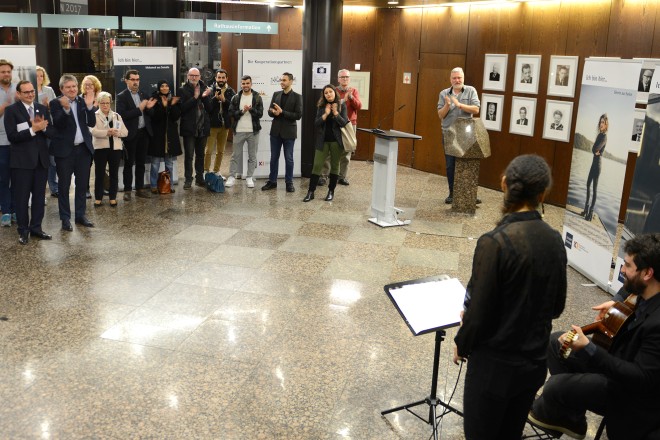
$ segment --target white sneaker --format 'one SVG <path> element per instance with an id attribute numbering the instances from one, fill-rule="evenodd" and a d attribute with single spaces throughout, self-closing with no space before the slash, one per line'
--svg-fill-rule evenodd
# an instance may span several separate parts
<path id="1" fill-rule="evenodd" d="M 231 187 L 233 186 L 235 182 L 235 178 L 232 176 L 231 176 L 226 180 L 225 187 Z"/>
<path id="2" fill-rule="evenodd" d="M 220 178 L 224 181 L 228 180 L 227 179 L 227 178 L 223 176 L 219 171 L 217 174 L 219 178 Z"/>
<path id="3" fill-rule="evenodd" d="M 254 188 L 255 186 L 255 185 L 254 181 L 252 177 L 247 177 L 246 180 L 248 189 L 249 188 Z"/>

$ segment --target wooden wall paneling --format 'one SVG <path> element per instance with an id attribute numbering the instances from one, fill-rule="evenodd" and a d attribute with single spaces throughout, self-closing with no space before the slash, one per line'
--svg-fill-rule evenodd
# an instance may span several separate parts
<path id="1" fill-rule="evenodd" d="M 372 127 L 371 120 L 372 111 L 374 103 L 373 98 L 376 91 L 375 82 L 375 39 L 378 13 L 376 9 L 352 8 L 344 8 L 342 27 L 342 43 L 341 68 L 346 68 L 352 71 L 357 63 L 361 65 L 361 71 L 370 72 L 370 94 L 372 98 L 369 104 L 369 110 L 362 110 L 358 112 L 358 127 Z M 361 160 L 371 159 L 370 144 L 373 150 L 373 136 L 366 133 L 358 132 L 358 146 L 354 158 Z M 364 92 L 361 96 L 364 102 Z"/>
<path id="2" fill-rule="evenodd" d="M 383 128 L 391 128 L 405 132 L 414 132 L 415 128 L 416 108 L 417 95 L 421 89 L 427 91 L 424 85 L 418 82 L 420 55 L 420 43 L 423 13 L 423 9 L 404 9 L 401 15 L 401 25 L 399 29 L 399 46 L 395 76 L 395 88 L 391 94 L 385 90 L 381 91 L 389 98 L 388 106 L 391 112 L 396 110 L 402 105 L 406 105 L 403 109 L 383 122 Z M 413 141 L 401 139 L 399 143 L 398 164 L 413 167 Z M 411 84 L 403 84 L 403 77 L 405 71 L 411 73 Z"/>
<path id="3" fill-rule="evenodd" d="M 653 47 L 651 38 L 654 34 L 657 12 L 657 2 L 646 0 L 637 1 L 625 0 L 612 0 L 610 13 L 609 30 L 607 36 L 607 56 L 618 56 L 624 58 L 642 57 L 647 58 L 651 57 Z"/>
<path id="4" fill-rule="evenodd" d="M 461 54 L 443 54 L 421 53 L 420 71 L 418 80 L 420 85 L 418 92 L 416 106 L 416 116 L 414 132 L 423 138 L 414 142 L 414 156 L 413 167 L 417 169 L 446 176 L 444 153 L 442 147 L 442 137 L 441 122 L 437 114 L 437 105 L 440 91 L 450 86 L 450 73 L 454 67 L 464 65 L 465 61 L 465 56 Z"/>
<path id="5" fill-rule="evenodd" d="M 469 7 L 457 7 L 447 8 L 429 8 L 424 10 L 420 48 L 420 52 L 424 53 L 465 54 L 467 42 L 469 19 Z"/>
<path id="6" fill-rule="evenodd" d="M 271 40 L 270 47 L 274 47 L 287 50 L 302 50 L 302 30 L 303 10 L 299 8 L 276 8 L 276 13 L 270 21 L 274 21 L 278 23 L 279 34 L 275 36 L 277 41 Z"/>
<path id="7" fill-rule="evenodd" d="M 388 90 L 395 90 L 396 84 L 395 72 L 397 71 L 397 58 L 399 50 L 399 33 L 401 9 L 379 9 L 376 13 L 376 24 L 374 34 L 374 47 L 373 68 L 371 78 L 371 84 L 370 121 L 364 123 L 362 126 L 375 127 L 381 119 L 393 110 L 392 95 L 384 92 Z M 375 138 L 367 133 L 359 133 L 358 138 L 359 147 L 355 155 L 356 160 L 372 160 L 375 142 Z"/>

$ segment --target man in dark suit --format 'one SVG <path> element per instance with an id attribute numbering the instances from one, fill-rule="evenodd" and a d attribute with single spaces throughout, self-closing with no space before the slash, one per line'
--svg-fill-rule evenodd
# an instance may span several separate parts
<path id="1" fill-rule="evenodd" d="M 492 81 L 499 81 L 500 79 L 500 75 L 498 71 L 498 67 L 497 64 L 493 64 L 492 69 L 492 70 L 489 74 L 489 80 Z"/>
<path id="2" fill-rule="evenodd" d="M 35 87 L 28 81 L 23 80 L 18 83 L 16 90 L 20 100 L 9 106 L 5 109 L 4 118 L 5 129 L 10 143 L 10 160 L 12 189 L 16 211 L 19 237 L 19 243 L 23 245 L 28 243 L 30 235 L 49 241 L 53 237 L 42 230 L 41 225 L 44 214 L 45 198 L 45 189 L 50 162 L 46 132 L 48 126 L 49 116 L 47 107 L 35 101 Z M 30 196 L 32 194 L 31 219 L 28 212 Z"/>
<path id="3" fill-rule="evenodd" d="M 636 142 L 640 142 L 644 125 L 644 121 L 640 119 L 636 119 L 638 120 L 635 120 L 634 131 L 631 140 Z"/>
<path id="4" fill-rule="evenodd" d="M 284 149 L 285 165 L 285 183 L 287 192 L 294 192 L 295 188 L 293 184 L 293 172 L 294 164 L 293 153 L 295 141 L 297 137 L 297 122 L 302 116 L 302 96 L 292 90 L 294 76 L 290 73 L 286 72 L 281 75 L 280 83 L 282 90 L 274 94 L 268 112 L 269 116 L 273 117 L 270 134 L 271 154 L 269 179 L 261 189 L 269 190 L 277 187 L 278 166 L 281 149 Z"/>
<path id="5" fill-rule="evenodd" d="M 516 122 L 516 124 L 521 125 L 528 125 L 528 120 L 526 117 L 527 110 L 525 106 L 522 106 L 519 110 L 520 120 L 519 118 Z"/>
<path id="6" fill-rule="evenodd" d="M 568 66 L 564 65 L 560 65 L 558 66 L 557 67 L 557 73 L 555 81 L 555 85 L 560 86 L 568 86 Z"/>
<path id="7" fill-rule="evenodd" d="M 641 92 L 649 92 L 650 88 L 651 81 L 654 71 L 655 70 L 649 69 L 642 69 L 641 75 L 638 87 L 638 91 Z"/>
<path id="8" fill-rule="evenodd" d="M 625 279 L 623 289 L 638 296 L 634 312 L 613 338 L 609 351 L 592 343 L 578 326 L 572 326 L 575 335 L 555 333 L 551 338 L 547 361 L 551 376 L 545 385 L 541 397 L 535 401 L 528 417 L 531 422 L 544 428 L 567 434 L 574 438 L 583 438 L 587 431 L 586 410 L 604 415 L 608 436 L 611 440 L 626 439 L 656 439 L 660 423 L 657 416 L 660 412 L 660 297 L 660 233 L 639 234 L 624 244 L 625 257 L 621 272 Z M 593 308 L 599 312 L 597 319 L 603 319 L 615 301 L 609 301 Z M 572 349 L 568 358 L 564 360 L 558 352 L 562 344 Z"/>
<path id="9" fill-rule="evenodd" d="M 136 196 L 144 198 L 150 198 L 150 193 L 144 187 L 144 181 L 145 167 L 149 136 L 151 128 L 148 118 L 144 112 L 148 102 L 148 97 L 140 88 L 140 76 L 138 70 L 128 70 L 124 78 L 127 88 L 118 94 L 116 100 L 116 111 L 122 118 L 128 130 L 128 135 L 124 140 L 124 159 L 123 178 L 124 192 L 123 201 L 130 201 L 133 181 L 133 166 L 135 166 L 135 182 Z"/>
<path id="10" fill-rule="evenodd" d="M 56 168 L 59 184 L 58 207 L 63 230 L 72 232 L 69 192 L 72 177 L 75 173 L 75 223 L 87 227 L 94 227 L 93 223 L 86 218 L 86 193 L 89 182 L 90 169 L 94 150 L 91 135 L 89 128 L 94 126 L 96 122 L 94 98 L 91 94 L 86 94 L 84 98 L 78 95 L 78 82 L 75 76 L 65 73 L 60 79 L 59 86 L 64 95 L 50 102 L 50 107 L 54 130 L 51 139 L 51 149 L 56 161 Z"/>

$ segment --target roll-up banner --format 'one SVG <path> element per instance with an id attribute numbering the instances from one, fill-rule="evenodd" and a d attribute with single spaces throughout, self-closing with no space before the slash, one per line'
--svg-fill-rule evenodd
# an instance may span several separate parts
<path id="1" fill-rule="evenodd" d="M 240 79 L 244 74 L 252 77 L 252 86 L 255 91 L 260 94 L 263 100 L 264 112 L 260 121 L 261 127 L 257 157 L 257 165 L 253 178 L 268 177 L 270 170 L 270 131 L 272 124 L 272 119 L 267 113 L 273 94 L 281 90 L 280 81 L 282 73 L 288 72 L 294 75 L 293 90 L 298 93 L 302 93 L 303 88 L 302 81 L 302 51 L 292 50 L 280 50 L 238 49 L 238 61 L 239 71 L 237 77 L 236 89 L 237 93 L 241 90 Z M 301 121 L 297 121 L 297 137 L 294 147 L 294 177 L 299 177 L 301 173 Z M 284 155 L 282 151 L 279 158 L 278 177 L 284 177 L 285 169 Z M 246 143 L 243 147 L 243 157 L 239 164 L 242 168 L 241 172 L 247 169 L 247 147 Z M 315 111 L 315 109 L 303 109 L 303 111 Z"/>
<path id="2" fill-rule="evenodd" d="M 156 90 L 157 82 L 164 79 L 170 83 L 173 94 L 177 89 L 175 66 L 177 49 L 170 47 L 140 47 L 121 46 L 113 48 L 113 55 L 115 86 L 116 94 L 126 89 L 124 78 L 127 71 L 133 69 L 138 70 L 140 74 L 140 90 L 149 96 Z M 145 171 L 145 180 L 146 188 L 150 185 L 149 175 L 150 171 L 150 160 L 148 156 Z M 179 183 L 175 157 L 175 161 L 173 165 L 173 184 Z M 122 178 L 118 186 L 123 190 Z M 120 177 L 123 171 L 123 163 L 119 172 Z M 164 161 L 159 168 L 164 169 Z"/>
<path id="3" fill-rule="evenodd" d="M 587 59 L 584 66 L 580 99 L 576 123 L 566 210 L 563 232 L 569 264 L 607 291 L 608 286 L 625 174 L 628 151 L 631 136 L 630 129 L 633 125 L 638 78 L 642 63 L 637 60 L 595 60 Z"/>
<path id="4" fill-rule="evenodd" d="M 36 51 L 35 46 L 21 45 L 0 45 L 0 59 L 4 59 L 10 61 L 13 65 L 13 71 L 12 83 L 16 83 L 22 80 L 26 80 L 31 82 L 36 90 L 37 89 L 36 74 Z M 53 82 L 57 82 L 57 79 L 53 79 Z"/>
<path id="5" fill-rule="evenodd" d="M 618 255 L 610 288 L 612 293 L 616 292 L 622 287 L 623 281 L 620 271 L 623 262 L 625 241 L 639 234 L 646 233 L 660 232 L 660 69 L 660 65 L 650 66 L 653 71 L 653 76 L 649 92 L 641 144 L 633 178 Z M 643 70 L 649 70 L 646 64 Z"/>

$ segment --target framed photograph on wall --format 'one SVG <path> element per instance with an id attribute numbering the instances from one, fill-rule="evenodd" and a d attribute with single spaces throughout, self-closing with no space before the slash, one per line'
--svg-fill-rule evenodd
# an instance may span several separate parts
<path id="1" fill-rule="evenodd" d="M 537 98 L 515 97 L 512 97 L 510 124 L 509 132 L 511 133 L 529 136 L 534 136 L 534 128 Z"/>
<path id="2" fill-rule="evenodd" d="M 572 102 L 549 100 L 547 100 L 543 125 L 543 138 L 557 141 L 568 142 L 570 137 L 573 106 Z"/>
<path id="3" fill-rule="evenodd" d="M 577 76 L 577 72 L 579 56 L 553 56 L 551 58 L 549 71 L 547 95 L 574 98 Z"/>
<path id="4" fill-rule="evenodd" d="M 539 78 L 542 55 L 517 55 L 516 58 L 515 74 L 514 79 L 514 92 L 521 93 L 534 94 L 538 93 Z"/>
<path id="5" fill-rule="evenodd" d="M 639 73 L 638 82 L 636 103 L 646 104 L 648 102 L 649 94 L 651 87 L 651 81 L 655 72 L 656 65 L 660 64 L 660 59 L 640 58 L 633 58 L 633 60 L 642 60 L 642 67 Z"/>
<path id="6" fill-rule="evenodd" d="M 361 110 L 369 110 L 370 92 L 370 72 L 360 71 L 351 71 L 351 86 L 357 88 L 362 105 Z"/>
<path id="7" fill-rule="evenodd" d="M 481 109 L 480 115 L 485 127 L 489 130 L 496 131 L 501 131 L 504 99 L 504 95 L 482 94 Z"/>
<path id="8" fill-rule="evenodd" d="M 485 54 L 483 85 L 482 88 L 484 90 L 505 91 L 507 66 L 508 60 L 508 54 Z"/>

